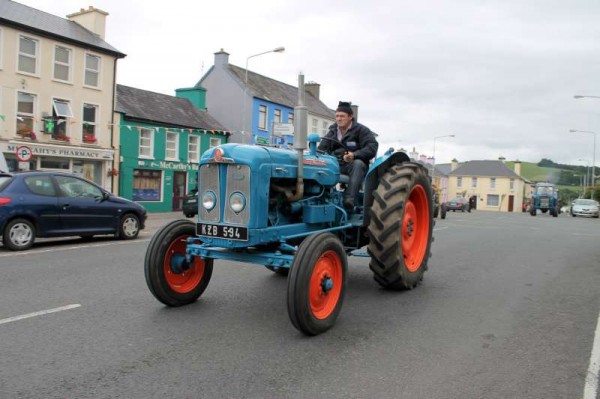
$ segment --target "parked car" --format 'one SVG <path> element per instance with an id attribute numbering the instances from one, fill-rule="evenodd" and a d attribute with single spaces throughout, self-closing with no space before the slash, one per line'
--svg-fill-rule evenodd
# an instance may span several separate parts
<path id="1" fill-rule="evenodd" d="M 468 199 L 460 197 L 455 197 L 444 203 L 444 208 L 448 211 L 456 211 L 458 210 L 464 212 L 469 210 L 468 208 L 469 206 Z"/>
<path id="2" fill-rule="evenodd" d="M 590 199 L 576 199 L 571 205 L 570 212 L 573 217 L 578 216 L 590 216 L 596 218 L 600 217 L 600 207 L 598 202 L 594 200 Z"/>
<path id="3" fill-rule="evenodd" d="M 184 215 L 189 218 L 197 215 L 198 211 L 198 196 L 197 189 L 194 189 L 184 197 L 183 201 L 182 210 Z"/>
<path id="4" fill-rule="evenodd" d="M 70 173 L 58 172 L 30 171 L 32 172 L 0 173 L 0 233 L 5 247 L 12 250 L 26 250 L 32 246 L 36 238 L 46 237 L 77 236 L 88 238 L 98 235 L 112 234 L 121 239 L 134 239 L 145 226 L 147 214 L 144 207 L 132 201 L 114 195 L 92 182 Z"/>

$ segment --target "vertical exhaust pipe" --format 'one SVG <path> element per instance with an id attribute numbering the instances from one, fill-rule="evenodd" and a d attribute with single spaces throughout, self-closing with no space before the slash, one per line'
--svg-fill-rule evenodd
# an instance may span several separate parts
<path id="1" fill-rule="evenodd" d="M 307 126 L 308 112 L 307 107 L 304 105 L 305 99 L 304 74 L 300 73 L 298 77 L 298 104 L 294 109 L 294 147 L 298 153 L 298 171 L 296 189 L 296 193 L 288 198 L 288 201 L 293 202 L 297 201 L 303 198 L 304 194 L 303 169 L 303 153 L 306 148 L 307 138 Z"/>

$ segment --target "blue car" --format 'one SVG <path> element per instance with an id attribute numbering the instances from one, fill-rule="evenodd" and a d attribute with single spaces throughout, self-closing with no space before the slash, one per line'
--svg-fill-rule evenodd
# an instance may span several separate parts
<path id="1" fill-rule="evenodd" d="M 36 237 L 80 236 L 84 238 L 90 238 L 95 235 L 105 235 L 110 234 L 122 239 L 134 239 L 145 226 L 147 214 L 145 208 L 135 202 L 113 195 L 94 183 L 76 175 L 62 172 L 30 171 L 32 172 L 0 173 L 0 233 L 5 247 L 11 250 L 26 250 L 32 246 Z"/>

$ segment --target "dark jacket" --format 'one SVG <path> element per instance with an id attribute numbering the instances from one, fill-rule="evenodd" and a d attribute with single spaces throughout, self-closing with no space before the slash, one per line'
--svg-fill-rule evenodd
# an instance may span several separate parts
<path id="1" fill-rule="evenodd" d="M 337 138 L 337 124 L 331 125 L 327 134 L 321 140 L 317 149 L 330 153 L 338 152 L 344 149 L 344 145 L 348 151 L 353 151 L 355 159 L 359 159 L 368 164 L 370 160 L 376 156 L 378 148 L 378 143 L 374 135 L 369 128 L 357 122 L 353 121 L 351 127 L 342 138 L 341 145 Z"/>

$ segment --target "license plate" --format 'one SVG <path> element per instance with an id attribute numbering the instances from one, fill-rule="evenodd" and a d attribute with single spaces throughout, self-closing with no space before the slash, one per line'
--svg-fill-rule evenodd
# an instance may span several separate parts
<path id="1" fill-rule="evenodd" d="M 201 236 L 213 237 L 227 239 L 244 241 L 248 241 L 248 229 L 245 227 L 228 226 L 211 224 L 197 223 L 197 234 Z"/>

